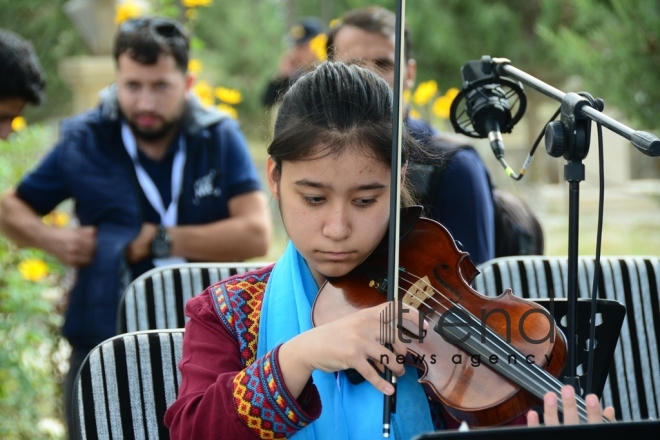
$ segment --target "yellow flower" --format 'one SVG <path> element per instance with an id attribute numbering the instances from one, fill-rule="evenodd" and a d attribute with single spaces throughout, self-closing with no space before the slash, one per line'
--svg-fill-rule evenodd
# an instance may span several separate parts
<path id="1" fill-rule="evenodd" d="M 405 103 L 409 103 L 410 102 L 411 92 L 409 89 L 407 89 L 403 91 L 403 98 Z"/>
<path id="2" fill-rule="evenodd" d="M 238 119 L 238 114 L 235 108 L 234 108 L 229 105 L 221 103 L 217 105 L 217 109 L 223 112 L 225 112 L 229 114 L 232 118 L 237 119 Z"/>
<path id="3" fill-rule="evenodd" d="M 239 90 L 222 87 L 217 87 L 215 90 L 215 96 L 221 101 L 225 103 L 233 105 L 238 104 L 242 101 L 242 96 Z"/>
<path id="4" fill-rule="evenodd" d="M 436 93 L 438 88 L 436 80 L 430 80 L 420 83 L 416 89 L 413 95 L 413 102 L 417 105 L 422 106 L 427 104 L 433 97 Z"/>
<path id="5" fill-rule="evenodd" d="M 341 24 L 341 20 L 338 18 L 333 18 L 329 23 L 329 28 L 331 29 Z"/>
<path id="6" fill-rule="evenodd" d="M 453 99 L 449 96 L 445 94 L 435 100 L 432 109 L 433 113 L 438 117 L 444 119 L 448 119 L 450 115 L 450 110 Z"/>
<path id="7" fill-rule="evenodd" d="M 59 227 L 63 227 L 68 224 L 70 219 L 68 214 L 64 212 L 58 211 L 52 211 L 43 217 L 42 221 L 45 225 L 49 225 Z"/>
<path id="8" fill-rule="evenodd" d="M 203 7 L 207 7 L 211 5 L 213 1 L 214 0 L 182 0 L 181 2 L 184 7 L 188 8 Z"/>
<path id="9" fill-rule="evenodd" d="M 190 59 L 189 61 L 188 68 L 189 72 L 194 75 L 198 75 L 202 70 L 203 68 L 203 64 L 200 60 L 196 59 Z"/>
<path id="10" fill-rule="evenodd" d="M 193 92 L 200 100 L 203 105 L 208 106 L 212 106 L 214 103 L 213 88 L 205 81 L 198 81 L 193 87 Z"/>
<path id="11" fill-rule="evenodd" d="M 438 117 L 444 119 L 448 119 L 450 116 L 450 112 L 451 106 L 454 100 L 458 94 L 460 92 L 458 88 L 452 87 L 442 96 L 436 99 L 433 105 L 432 112 Z"/>
<path id="12" fill-rule="evenodd" d="M 119 24 L 128 19 L 139 17 L 142 13 L 142 8 L 137 4 L 130 1 L 119 5 L 115 6 L 116 15 L 115 16 L 115 24 Z"/>
<path id="13" fill-rule="evenodd" d="M 311 39 L 309 43 L 311 51 L 315 54 L 316 58 L 320 61 L 327 60 L 327 52 L 326 48 L 327 40 L 327 35 L 322 33 L 318 35 Z"/>
<path id="14" fill-rule="evenodd" d="M 16 116 L 12 121 L 11 127 L 14 132 L 22 131 L 25 127 L 26 129 L 27 124 L 26 120 L 22 117 L 20 116 Z"/>
<path id="15" fill-rule="evenodd" d="M 461 91 L 457 88 L 455 87 L 451 87 L 453 88 L 448 89 L 446 93 L 445 94 L 448 98 L 449 99 L 453 101 L 459 93 Z"/>
<path id="16" fill-rule="evenodd" d="M 18 269 L 23 278 L 30 281 L 39 281 L 48 275 L 48 266 L 44 261 L 36 259 L 28 259 L 23 261 L 18 264 Z"/>

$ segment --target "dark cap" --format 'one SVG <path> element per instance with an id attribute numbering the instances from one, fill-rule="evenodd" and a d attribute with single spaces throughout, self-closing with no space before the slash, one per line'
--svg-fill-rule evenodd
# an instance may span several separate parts
<path id="1" fill-rule="evenodd" d="M 323 27 L 321 22 L 319 19 L 312 17 L 307 17 L 299 20 L 289 28 L 288 38 L 291 43 L 297 45 L 305 43 L 323 32 Z"/>

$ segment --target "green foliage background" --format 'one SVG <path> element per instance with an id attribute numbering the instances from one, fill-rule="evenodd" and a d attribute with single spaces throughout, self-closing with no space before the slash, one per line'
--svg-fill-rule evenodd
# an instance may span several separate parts
<path id="1" fill-rule="evenodd" d="M 409 0 L 407 4 L 406 14 L 419 67 L 418 80 L 435 79 L 443 89 L 460 85 L 460 67 L 467 61 L 487 54 L 511 59 L 515 66 L 559 88 L 568 77 L 581 77 L 583 89 L 605 99 L 606 105 L 617 107 L 641 129 L 656 130 L 660 127 L 660 81 L 657 73 L 660 69 L 660 3 L 655 0 L 554 0 Z M 214 84 L 240 89 L 245 98 L 239 109 L 247 133 L 260 133 L 264 127 L 265 113 L 259 101 L 266 80 L 276 71 L 279 56 L 286 48 L 283 38 L 289 23 L 302 16 L 319 16 L 327 23 L 349 9 L 375 3 L 394 10 L 395 0 L 245 0 L 240 2 L 214 1 L 211 7 L 201 7 L 194 33 L 206 47 L 195 51 L 207 67 L 201 76 Z M 0 0 L 0 27 L 11 29 L 32 40 L 48 75 L 48 101 L 44 107 L 29 110 L 29 116 L 37 119 L 68 114 L 70 93 L 57 74 L 57 62 L 66 56 L 85 53 L 84 46 L 61 9 L 67 0 Z M 169 6 L 169 14 L 176 13 L 177 0 L 158 0 L 162 8 Z M 179 15 L 183 17 L 183 7 L 178 7 Z"/>
<path id="2" fill-rule="evenodd" d="M 61 392 L 62 374 L 60 370 L 62 339 L 58 332 L 63 319 L 56 306 L 61 294 L 58 287 L 64 271 L 60 264 L 43 252 L 32 249 L 19 250 L 0 234 L 0 415 L 0 439 L 26 439 L 59 438 L 62 431 L 48 431 L 43 423 L 47 418 L 57 422 L 61 417 Z M 10 143 L 0 141 L 0 188 L 5 189 L 12 185 L 30 168 L 43 153 L 43 143 L 53 141 L 53 131 L 36 125 L 12 136 Z M 44 259 L 49 267 L 50 275 L 38 282 L 24 280 L 17 269 L 18 264 L 25 259 Z"/>

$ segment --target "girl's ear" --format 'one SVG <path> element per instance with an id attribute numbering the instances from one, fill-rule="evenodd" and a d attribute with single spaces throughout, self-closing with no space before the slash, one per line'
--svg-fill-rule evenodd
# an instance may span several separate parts
<path id="1" fill-rule="evenodd" d="M 274 198 L 279 201 L 279 191 L 280 173 L 278 169 L 275 161 L 270 157 L 268 157 L 266 167 L 266 175 L 269 188 Z"/>

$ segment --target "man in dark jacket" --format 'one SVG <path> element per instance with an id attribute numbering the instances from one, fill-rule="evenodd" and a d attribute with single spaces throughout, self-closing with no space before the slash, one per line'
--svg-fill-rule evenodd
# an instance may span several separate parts
<path id="1" fill-rule="evenodd" d="M 461 243 L 476 265 L 495 257 L 495 243 L 493 202 L 487 168 L 475 150 L 467 148 L 449 152 L 443 150 L 448 140 L 436 138 L 439 133 L 425 121 L 406 117 L 406 125 L 409 131 L 432 156 L 451 156 L 451 160 L 438 166 L 445 167 L 441 177 L 433 190 L 433 199 L 427 209 L 426 215 L 438 221 L 446 227 L 455 239 Z M 371 6 L 347 12 L 330 30 L 327 43 L 328 59 L 339 61 L 359 61 L 377 72 L 392 85 L 394 81 L 395 41 L 395 13 L 378 6 Z M 412 55 L 410 35 L 407 29 L 404 41 L 404 89 L 413 89 L 416 73 L 416 63 Z"/>
<path id="2" fill-rule="evenodd" d="M 63 332 L 73 348 L 66 390 L 68 402 L 77 369 L 91 348 L 115 334 L 116 314 L 120 298 L 128 282 L 156 265 L 185 261 L 237 261 L 264 255 L 269 245 L 271 225 L 265 197 L 241 131 L 233 119 L 212 109 L 204 109 L 189 93 L 193 78 L 187 73 L 189 38 L 185 30 L 176 22 L 159 18 L 125 20 L 119 28 L 115 39 L 116 84 L 104 91 L 99 107 L 68 119 L 61 126 L 59 141 L 36 168 L 3 197 L 0 207 L 0 229 L 18 245 L 41 248 L 65 263 L 78 269 L 77 280 L 70 296 Z M 66 199 L 73 199 L 80 227 L 64 229 L 44 225 L 40 218 Z"/>

